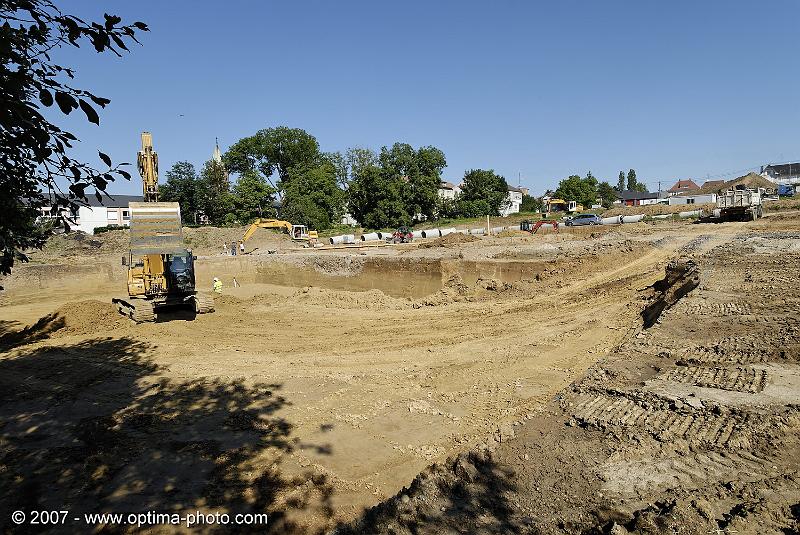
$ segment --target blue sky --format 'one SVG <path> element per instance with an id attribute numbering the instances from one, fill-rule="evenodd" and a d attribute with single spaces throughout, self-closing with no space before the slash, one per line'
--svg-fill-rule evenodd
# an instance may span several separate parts
<path id="1" fill-rule="evenodd" d="M 76 15 L 101 18 L 103 10 L 149 24 L 151 28 L 123 59 L 97 54 L 90 48 L 61 50 L 56 57 L 77 67 L 78 85 L 112 99 L 98 127 L 69 118 L 68 124 L 82 141 L 77 156 L 95 161 L 98 147 L 118 161 L 134 162 L 141 130 L 151 130 L 161 163 L 161 176 L 175 161 L 189 160 L 199 168 L 211 155 L 216 136 L 223 151 L 236 140 L 266 127 L 284 125 L 307 129 L 327 152 L 357 146 L 376 148 L 399 141 L 442 148 L 449 164 L 442 178 L 458 182 L 468 168 L 493 168 L 515 185 L 518 179 L 538 194 L 570 174 L 592 174 L 614 182 L 619 171 L 633 167 L 651 189 L 668 188 L 677 178 L 730 178 L 765 163 L 800 159 L 798 142 L 800 70 L 796 67 L 800 45 L 793 29 L 800 14 L 800 2 L 786 1 L 496 1 L 343 1 L 98 2 L 80 1 L 60 3 Z M 141 185 L 135 172 L 133 182 L 112 185 L 113 193 L 137 193 Z"/>

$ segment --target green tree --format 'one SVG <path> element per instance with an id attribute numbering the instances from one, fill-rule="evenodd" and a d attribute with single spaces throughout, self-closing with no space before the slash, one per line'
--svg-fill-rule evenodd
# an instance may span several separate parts
<path id="1" fill-rule="evenodd" d="M 196 207 L 205 213 L 213 224 L 232 223 L 235 218 L 234 210 L 235 198 L 230 194 L 228 176 L 223 165 L 216 161 L 210 160 L 205 163 L 196 186 Z M 226 214 L 232 215 L 226 221 Z"/>
<path id="2" fill-rule="evenodd" d="M 627 182 L 626 189 L 630 191 L 636 191 L 637 186 L 638 184 L 635 169 L 629 169 L 627 176 Z"/>
<path id="3" fill-rule="evenodd" d="M 364 228 L 375 229 L 387 228 L 410 224 L 412 217 L 407 211 L 404 199 L 406 184 L 403 179 L 398 176 L 386 176 L 382 168 L 376 165 L 366 165 L 353 175 L 348 191 L 348 211 Z"/>
<path id="4" fill-rule="evenodd" d="M 61 212 L 76 213 L 80 205 L 88 204 L 87 194 L 93 194 L 101 203 L 107 184 L 118 177 L 130 179 L 130 174 L 116 166 L 105 153 L 98 153 L 105 169 L 99 170 L 70 156 L 77 138 L 53 123 L 58 113 L 42 114 L 42 108 L 56 106 L 64 116 L 79 108 L 89 122 L 100 125 L 97 108 L 103 108 L 111 101 L 73 86 L 76 73 L 71 67 L 57 64 L 52 60 L 51 50 L 68 46 L 78 48 L 88 43 L 99 53 L 108 52 L 121 56 L 136 39 L 135 32 L 149 30 L 142 21 L 123 26 L 120 16 L 105 14 L 102 22 L 89 22 L 62 12 L 50 0 L 1 0 L 0 5 L 0 81 L 0 192 L 0 273 L 9 274 L 16 260 L 26 262 L 25 250 L 42 247 L 51 231 L 51 227 L 38 227 L 35 221 L 40 207 L 50 206 L 52 215 L 59 214 L 61 224 L 68 230 L 69 216 L 60 216 Z"/>
<path id="5" fill-rule="evenodd" d="M 625 185 L 626 179 L 624 171 L 620 171 L 619 173 L 618 180 L 616 187 L 617 191 L 621 192 L 625 190 Z"/>
<path id="6" fill-rule="evenodd" d="M 612 206 L 617 199 L 617 190 L 608 183 L 609 182 L 604 181 L 600 182 L 597 188 L 597 196 L 601 199 L 601 203 L 603 207 L 608 208 Z"/>
<path id="7" fill-rule="evenodd" d="M 243 223 L 248 223 L 258 217 L 271 217 L 275 216 L 272 204 L 276 191 L 257 171 L 248 171 L 241 175 L 233 188 L 233 195 L 236 218 Z"/>
<path id="8" fill-rule="evenodd" d="M 279 189 L 283 189 L 284 184 L 290 177 L 290 169 L 297 167 L 312 167 L 319 164 L 321 160 L 321 156 L 316 138 L 302 129 L 281 126 L 273 128 L 262 129 L 254 135 L 241 139 L 229 148 L 224 157 L 224 163 L 230 171 L 241 175 L 248 171 L 258 170 L 267 179 L 277 172 L 280 181 L 274 185 Z"/>
<path id="9" fill-rule="evenodd" d="M 505 178 L 497 174 L 492 170 L 473 169 L 466 172 L 463 181 L 461 193 L 458 198 L 459 210 L 464 217 L 474 217 L 486 215 L 498 216 L 507 201 L 508 191 L 508 185 Z"/>
<path id="10" fill-rule="evenodd" d="M 573 175 L 559 182 L 559 185 L 555 192 L 555 197 L 564 199 L 570 201 L 575 201 L 587 207 L 595 203 L 598 196 L 598 182 L 589 171 L 586 178 L 582 178 L 577 175 Z"/>
<path id="11" fill-rule="evenodd" d="M 345 157 L 349 171 L 349 179 L 361 173 L 362 170 L 370 166 L 378 166 L 378 156 L 372 149 L 357 147 L 353 147 L 346 150 Z"/>
<path id="12" fill-rule="evenodd" d="M 543 207 L 543 201 L 539 198 L 528 195 L 523 195 L 522 200 L 520 207 L 520 212 L 538 212 L 542 211 Z"/>
<path id="13" fill-rule="evenodd" d="M 337 172 L 333 164 L 328 163 L 308 168 L 297 167 L 290 169 L 289 178 L 284 194 L 281 216 L 295 224 L 303 224 L 320 231 L 329 228 L 332 223 L 337 223 L 342 216 L 345 204 L 345 196 L 337 181 Z"/>
<path id="14" fill-rule="evenodd" d="M 400 179 L 406 184 L 403 188 L 403 200 L 406 205 L 405 211 L 415 217 L 419 214 L 424 219 L 431 219 L 435 217 L 442 171 L 446 165 L 446 160 L 443 152 L 437 148 L 431 146 L 415 149 L 406 143 L 395 143 L 391 148 L 383 147 L 378 158 L 382 172 L 386 178 Z"/>
<path id="15" fill-rule="evenodd" d="M 178 202 L 180 205 L 182 218 L 184 222 L 194 222 L 197 209 L 197 188 L 198 176 L 193 164 L 185 161 L 180 161 L 175 163 L 172 167 L 166 174 L 166 182 L 159 189 L 159 196 L 161 201 L 168 202 Z"/>

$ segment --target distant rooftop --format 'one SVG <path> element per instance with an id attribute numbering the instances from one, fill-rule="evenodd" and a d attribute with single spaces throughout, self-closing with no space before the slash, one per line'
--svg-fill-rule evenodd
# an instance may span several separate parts
<path id="1" fill-rule="evenodd" d="M 635 191 L 629 190 L 624 190 L 617 193 L 617 197 L 621 200 L 625 201 L 632 200 L 639 200 L 656 199 L 659 197 L 658 193 L 644 192 Z"/>

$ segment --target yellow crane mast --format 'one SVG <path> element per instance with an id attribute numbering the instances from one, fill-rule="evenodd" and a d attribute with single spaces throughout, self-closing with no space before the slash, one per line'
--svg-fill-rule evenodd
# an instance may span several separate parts
<path id="1" fill-rule="evenodd" d="M 137 161 L 138 165 L 138 169 L 142 179 L 144 202 L 158 202 L 158 156 L 153 147 L 152 134 L 144 131 L 141 135 L 141 142 L 142 148 L 138 153 Z"/>

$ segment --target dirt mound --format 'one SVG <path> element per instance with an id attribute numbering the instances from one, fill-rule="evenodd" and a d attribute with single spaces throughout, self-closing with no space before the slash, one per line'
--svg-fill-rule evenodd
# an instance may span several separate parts
<path id="1" fill-rule="evenodd" d="M 57 259 L 60 263 L 64 258 L 104 256 L 114 254 L 122 254 L 128 249 L 129 233 L 127 229 L 121 229 L 93 235 L 78 231 L 54 235 L 50 237 L 41 251 L 33 251 L 30 256 L 35 261 L 45 262 Z"/>
<path id="2" fill-rule="evenodd" d="M 29 343 L 48 338 L 71 335 L 95 334 L 102 333 L 123 326 L 127 320 L 120 315 L 113 304 L 96 300 L 87 300 L 63 305 L 53 312 L 41 318 L 35 323 L 19 331 L 6 333 L 0 337 L 0 347 L 6 348 Z"/>
<path id="3" fill-rule="evenodd" d="M 659 215 L 676 214 L 680 212 L 694 210 L 704 210 L 709 211 L 714 209 L 716 205 L 712 203 L 707 204 L 691 205 L 684 204 L 680 205 L 654 205 L 626 207 L 613 208 L 602 213 L 600 217 L 609 217 L 621 215 L 638 215 L 642 214 L 648 216 Z"/>
<path id="4" fill-rule="evenodd" d="M 297 291 L 291 299 L 297 302 L 328 308 L 363 309 L 375 310 L 380 309 L 395 309 L 404 308 L 409 305 L 407 301 L 389 296 L 376 289 L 364 291 L 344 291 L 332 290 L 314 287 L 306 287 Z"/>
<path id="5" fill-rule="evenodd" d="M 421 249 L 439 247 L 449 247 L 455 245 L 480 241 L 479 236 L 457 233 L 453 233 L 422 243 L 417 247 Z"/>
<path id="6" fill-rule="evenodd" d="M 122 326 L 127 320 L 120 315 L 114 304 L 97 300 L 87 300 L 66 304 L 60 307 L 51 315 L 55 317 L 55 322 L 62 325 L 56 330 L 59 334 L 70 335 L 99 333 Z"/>

